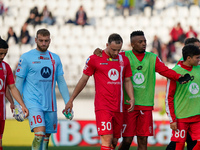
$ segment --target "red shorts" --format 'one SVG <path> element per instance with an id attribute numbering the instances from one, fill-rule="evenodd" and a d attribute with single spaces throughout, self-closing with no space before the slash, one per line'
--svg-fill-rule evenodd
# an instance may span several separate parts
<path id="1" fill-rule="evenodd" d="M 178 130 L 176 133 L 173 129 L 172 132 L 172 134 L 171 141 L 180 142 L 185 142 L 186 140 L 187 133 L 188 131 L 191 136 L 192 140 L 199 140 L 200 138 L 200 122 L 194 122 L 190 123 L 186 122 L 188 123 L 184 122 L 178 122 L 177 125 Z"/>
<path id="2" fill-rule="evenodd" d="M 153 126 L 152 111 L 150 110 L 135 110 L 132 112 L 127 112 L 127 108 L 129 108 L 130 107 L 125 108 L 123 115 L 124 114 L 123 132 L 122 135 L 124 137 L 131 137 L 136 135 L 139 136 L 153 136 Z"/>
<path id="3" fill-rule="evenodd" d="M 104 110 L 100 110 L 95 112 L 96 116 L 96 122 L 98 135 L 104 135 L 113 134 L 113 137 L 116 138 L 120 138 L 121 136 L 123 121 L 123 113 L 117 112 L 113 112 Z"/>
<path id="4" fill-rule="evenodd" d="M 3 131 L 4 133 L 5 120 L 0 120 L 0 139 L 2 139 Z"/>

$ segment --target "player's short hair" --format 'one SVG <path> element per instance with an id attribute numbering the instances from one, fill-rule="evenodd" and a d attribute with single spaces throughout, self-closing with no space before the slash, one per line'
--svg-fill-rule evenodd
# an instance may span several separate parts
<path id="1" fill-rule="evenodd" d="M 193 37 L 191 38 L 186 38 L 184 42 L 185 45 L 190 44 L 194 44 L 195 42 L 199 42 L 200 43 L 199 39 Z"/>
<path id="2" fill-rule="evenodd" d="M 7 49 L 8 49 L 8 45 L 7 42 L 0 37 L 0 48 Z"/>
<path id="3" fill-rule="evenodd" d="M 192 44 L 187 44 L 189 45 L 185 45 L 182 50 L 183 59 L 185 62 L 188 56 L 193 57 L 195 55 L 200 55 L 200 49 L 196 46 Z"/>
<path id="4" fill-rule="evenodd" d="M 115 33 L 111 34 L 108 38 L 108 42 L 109 44 L 114 41 L 115 41 L 116 45 L 117 44 L 123 43 L 123 39 L 122 38 L 119 34 Z"/>
<path id="5" fill-rule="evenodd" d="M 43 36 L 50 36 L 50 32 L 46 29 L 42 28 L 44 29 L 39 29 L 36 34 L 36 36 L 37 38 L 39 34 Z"/>
<path id="6" fill-rule="evenodd" d="M 135 36 L 144 36 L 144 32 L 140 30 L 136 30 L 138 31 L 134 31 L 130 34 L 130 38 L 134 37 Z"/>

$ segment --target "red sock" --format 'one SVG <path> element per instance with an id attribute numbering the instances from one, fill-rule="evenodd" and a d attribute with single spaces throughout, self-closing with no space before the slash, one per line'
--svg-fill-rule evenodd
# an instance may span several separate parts
<path id="1" fill-rule="evenodd" d="M 101 150 L 111 150 L 111 147 L 103 146 L 101 146 Z"/>
<path id="2" fill-rule="evenodd" d="M 200 141 L 197 141 L 197 143 L 193 149 L 194 150 L 200 150 Z"/>
<path id="3" fill-rule="evenodd" d="M 185 143 L 183 142 L 176 142 L 176 149 L 174 150 L 184 150 Z"/>
<path id="4" fill-rule="evenodd" d="M 3 147 L 0 147 L 0 150 L 3 150 Z"/>

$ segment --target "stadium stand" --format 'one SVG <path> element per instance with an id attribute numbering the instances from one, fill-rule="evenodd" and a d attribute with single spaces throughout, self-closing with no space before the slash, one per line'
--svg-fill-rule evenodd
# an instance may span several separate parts
<path id="1" fill-rule="evenodd" d="M 146 7 L 142 13 L 136 13 L 131 16 L 105 16 L 106 12 L 105 8 L 106 4 L 106 0 L 4 0 L 5 7 L 8 7 L 8 13 L 4 16 L 0 16 L 0 36 L 6 39 L 9 26 L 13 26 L 13 27 L 19 37 L 20 29 L 28 17 L 31 9 L 35 6 L 37 6 L 40 13 L 46 4 L 48 8 L 56 18 L 56 22 L 53 26 L 41 24 L 34 27 L 29 24 L 28 29 L 31 36 L 34 37 L 36 31 L 40 28 L 44 27 L 50 30 L 52 37 L 52 42 L 49 49 L 54 52 L 60 55 L 64 68 L 66 80 L 69 86 L 74 86 L 77 82 L 79 78 L 86 60 L 89 55 L 92 54 L 94 49 L 98 47 L 103 48 L 105 47 L 106 37 L 112 32 L 117 32 L 122 35 L 124 40 L 123 49 L 126 50 L 130 49 L 129 38 L 129 34 L 134 30 L 143 30 L 146 36 L 148 45 L 147 47 L 147 51 L 151 51 L 151 45 L 154 35 L 157 35 L 163 43 L 168 43 L 170 39 L 169 33 L 171 29 L 177 22 L 181 22 L 184 30 L 187 31 L 190 24 L 192 25 L 195 31 L 199 34 L 200 16 L 199 18 L 200 11 L 199 6 L 191 5 L 191 7 L 174 5 L 172 0 L 155 0 L 155 4 L 152 17 L 151 12 L 150 7 Z M 15 69 L 15 65 L 20 55 L 24 52 L 36 46 L 34 45 L 11 45 L 7 58 L 5 60 L 11 65 L 12 69 Z M 74 19 L 74 15 L 80 5 L 83 5 L 87 13 L 91 25 L 83 26 L 76 26 L 72 24 L 65 24 L 65 21 L 69 19 Z M 93 86 L 93 82 L 91 80 L 89 85 Z M 170 62 L 168 66 L 171 66 Z"/>

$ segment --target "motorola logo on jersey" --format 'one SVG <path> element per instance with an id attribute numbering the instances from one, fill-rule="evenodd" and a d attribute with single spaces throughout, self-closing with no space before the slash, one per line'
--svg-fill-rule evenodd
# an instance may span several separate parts
<path id="1" fill-rule="evenodd" d="M 4 80 L 0 79 L 0 91 L 3 87 L 3 81 Z"/>
<path id="2" fill-rule="evenodd" d="M 108 77 L 112 80 L 115 81 L 119 78 L 119 74 L 117 70 L 115 69 L 110 69 L 108 73 Z"/>
<path id="3" fill-rule="evenodd" d="M 189 91 L 193 94 L 197 94 L 199 91 L 199 86 L 195 83 L 191 83 L 189 87 Z"/>
<path id="4" fill-rule="evenodd" d="M 144 81 L 144 75 L 141 73 L 136 73 L 133 77 L 133 81 L 137 84 L 142 84 Z"/>
<path id="5" fill-rule="evenodd" d="M 50 77 L 51 73 L 51 71 L 49 67 L 44 67 L 41 69 L 41 73 L 42 77 L 46 78 Z"/>

